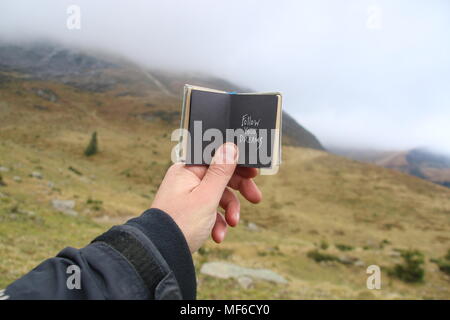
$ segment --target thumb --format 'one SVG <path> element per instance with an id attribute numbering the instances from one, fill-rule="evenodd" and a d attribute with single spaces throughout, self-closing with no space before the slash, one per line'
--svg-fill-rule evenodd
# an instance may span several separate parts
<path id="1" fill-rule="evenodd" d="M 225 189 L 235 170 L 238 156 L 238 149 L 234 143 L 225 143 L 217 150 L 205 175 L 200 183 L 199 188 L 204 195 L 208 195 L 210 197 L 216 197 L 218 202 L 219 201 Z"/>

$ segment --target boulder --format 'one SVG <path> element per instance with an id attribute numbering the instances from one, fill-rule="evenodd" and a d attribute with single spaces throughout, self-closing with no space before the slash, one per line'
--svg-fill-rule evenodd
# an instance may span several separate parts
<path id="1" fill-rule="evenodd" d="M 260 229 L 255 223 L 251 222 L 250 221 L 247 225 L 248 230 L 253 231 L 259 231 Z"/>
<path id="2" fill-rule="evenodd" d="M 226 262 L 208 262 L 203 264 L 200 271 L 203 274 L 208 275 L 214 277 L 225 279 L 231 278 L 238 279 L 244 277 L 249 277 L 249 278 L 283 284 L 287 283 L 286 279 L 280 275 L 268 269 L 249 268 L 238 266 L 238 265 Z M 241 280 L 241 282 L 248 283 L 248 280 Z"/>
<path id="3" fill-rule="evenodd" d="M 75 206 L 75 200 L 63 200 L 53 199 L 52 202 L 53 207 L 58 211 L 70 216 L 76 216 L 79 214 L 74 210 Z"/>
<path id="4" fill-rule="evenodd" d="M 252 287 L 253 285 L 253 279 L 251 277 L 243 276 L 244 277 L 239 277 L 237 280 L 240 286 L 244 289 L 248 289 Z"/>
<path id="5" fill-rule="evenodd" d="M 42 173 L 35 171 L 31 173 L 30 176 L 31 177 L 38 179 L 42 179 L 43 178 Z"/>

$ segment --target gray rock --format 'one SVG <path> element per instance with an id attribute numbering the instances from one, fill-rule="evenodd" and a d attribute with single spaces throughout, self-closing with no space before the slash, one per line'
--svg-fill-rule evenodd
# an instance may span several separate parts
<path id="1" fill-rule="evenodd" d="M 8 172 L 11 170 L 9 168 L 2 166 L 0 166 L 0 172 Z"/>
<path id="2" fill-rule="evenodd" d="M 2 198 L 6 198 L 8 197 L 4 194 L 0 192 L 0 199 Z"/>
<path id="3" fill-rule="evenodd" d="M 33 211 L 25 211 L 26 214 L 31 217 L 34 216 L 36 216 L 36 213 Z"/>
<path id="4" fill-rule="evenodd" d="M 209 262 L 202 265 L 200 272 L 203 274 L 219 278 L 226 279 L 231 278 L 238 279 L 242 277 L 250 277 L 254 279 L 266 280 L 267 281 L 284 284 L 288 281 L 280 275 L 270 270 L 266 269 L 259 269 L 242 267 L 231 263 L 225 262 Z"/>
<path id="5" fill-rule="evenodd" d="M 75 206 L 75 200 L 63 200 L 54 199 L 52 202 L 53 207 L 60 212 L 70 216 L 78 216 L 78 213 L 74 210 Z"/>
<path id="6" fill-rule="evenodd" d="M 79 178 L 80 181 L 84 183 L 89 183 L 92 181 L 88 180 L 90 179 L 84 176 L 83 176 Z"/>
<path id="7" fill-rule="evenodd" d="M 366 247 L 371 249 L 375 249 L 379 248 L 379 244 L 374 240 L 372 239 L 368 239 L 366 242 Z"/>
<path id="8" fill-rule="evenodd" d="M 354 265 L 358 267 L 364 267 L 365 265 L 364 261 L 360 260 L 358 260 L 354 262 Z"/>
<path id="9" fill-rule="evenodd" d="M 400 257 L 401 255 L 402 254 L 398 251 L 391 251 L 390 253 L 389 251 L 389 256 L 394 257 Z"/>
<path id="10" fill-rule="evenodd" d="M 240 276 L 237 280 L 240 286 L 244 289 L 248 289 L 252 287 L 253 285 L 253 279 L 249 277 L 245 276 L 241 277 Z"/>
<path id="11" fill-rule="evenodd" d="M 250 221 L 247 225 L 247 228 L 251 231 L 259 231 L 260 229 L 255 223 L 251 222 Z"/>
<path id="12" fill-rule="evenodd" d="M 38 96 L 48 101 L 53 102 L 57 102 L 58 100 L 58 96 L 51 90 L 47 88 L 33 88 L 32 91 Z"/>
<path id="13" fill-rule="evenodd" d="M 30 176 L 37 179 L 42 179 L 43 177 L 43 175 L 39 172 L 35 171 L 31 173 Z"/>
<path id="14" fill-rule="evenodd" d="M 346 265 L 355 264 L 359 259 L 354 257 L 348 256 L 342 256 L 340 257 L 339 258 L 339 262 L 341 262 L 343 264 L 348 264 Z"/>
<path id="15" fill-rule="evenodd" d="M 14 176 L 13 179 L 14 181 L 20 183 L 18 182 L 22 182 L 22 180 L 20 176 Z"/>

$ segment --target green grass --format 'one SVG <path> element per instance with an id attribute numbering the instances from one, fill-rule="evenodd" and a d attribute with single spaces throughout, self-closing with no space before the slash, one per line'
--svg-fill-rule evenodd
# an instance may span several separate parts
<path id="1" fill-rule="evenodd" d="M 320 263 L 321 262 L 330 262 L 339 261 L 339 258 L 336 256 L 331 254 L 323 253 L 317 250 L 312 250 L 307 253 L 307 256 L 316 262 Z"/>
<path id="2" fill-rule="evenodd" d="M 106 230 L 106 226 L 97 224 L 90 219 L 83 217 L 72 218 L 45 208 L 22 206 L 20 210 L 11 211 L 11 208 L 3 202 L 0 206 L 0 233 L 1 237 L 0 246 L 0 288 L 2 288 L 36 266 L 41 261 L 45 259 L 56 255 L 59 251 L 68 246 L 77 247 L 82 247 L 88 244 L 96 236 Z M 33 216 L 26 212 L 31 210 Z"/>

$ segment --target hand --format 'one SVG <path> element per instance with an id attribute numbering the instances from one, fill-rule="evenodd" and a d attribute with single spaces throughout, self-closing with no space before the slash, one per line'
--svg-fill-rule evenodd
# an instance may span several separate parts
<path id="1" fill-rule="evenodd" d="M 258 174 L 256 168 L 236 168 L 237 156 L 237 147 L 232 143 L 226 143 L 218 149 L 209 167 L 197 165 L 188 166 L 178 163 L 171 166 L 168 170 L 155 197 L 152 207 L 160 209 L 169 214 L 181 229 L 192 253 L 198 250 L 208 238 L 210 234 L 215 242 L 219 243 L 224 240 L 228 225 L 233 227 L 238 224 L 240 213 L 240 202 L 237 196 L 230 188 L 237 190 L 250 202 L 257 203 L 261 201 L 262 194 L 252 179 Z M 219 204 L 225 211 L 225 216 L 217 212 Z"/>

